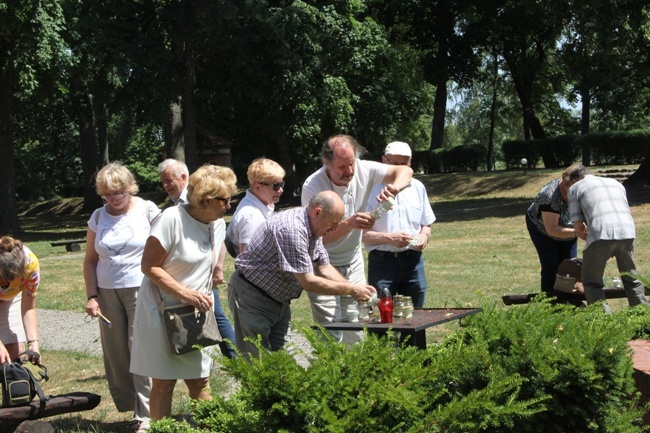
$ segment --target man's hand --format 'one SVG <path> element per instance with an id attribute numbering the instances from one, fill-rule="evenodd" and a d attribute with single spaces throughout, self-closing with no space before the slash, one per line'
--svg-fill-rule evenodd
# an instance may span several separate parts
<path id="1" fill-rule="evenodd" d="M 404 232 L 394 232 L 389 235 L 390 240 L 390 244 L 396 247 L 401 248 L 408 246 L 412 238 L 411 234 Z"/>
<path id="2" fill-rule="evenodd" d="M 375 219 L 371 216 L 369 212 L 358 212 L 352 216 L 352 224 L 355 229 L 368 229 L 374 227 Z"/>
<path id="3" fill-rule="evenodd" d="M 354 291 L 350 296 L 358 302 L 369 301 L 372 297 L 376 295 L 376 291 L 373 286 L 369 285 L 355 285 Z"/>
<path id="4" fill-rule="evenodd" d="M 376 197 L 377 201 L 382 202 L 388 199 L 388 198 L 392 198 L 394 199 L 396 195 L 401 191 L 392 184 L 390 183 L 384 187 Z"/>

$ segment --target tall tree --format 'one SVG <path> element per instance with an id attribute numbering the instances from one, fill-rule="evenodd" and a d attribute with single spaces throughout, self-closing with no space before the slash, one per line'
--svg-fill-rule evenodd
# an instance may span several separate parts
<path id="1" fill-rule="evenodd" d="M 237 143 L 235 164 L 248 165 L 251 158 L 264 155 L 278 160 L 287 171 L 287 191 L 298 190 L 303 178 L 320 165 L 318 157 L 322 140 L 330 134 L 342 132 L 352 133 L 373 152 L 383 148 L 400 122 L 421 115 L 422 86 L 414 56 L 406 48 L 391 46 L 384 29 L 371 15 L 363 2 L 331 1 L 302 2 L 276 1 L 269 5 L 254 0 L 239 3 L 225 2 L 220 9 L 211 39 L 200 35 L 199 40 L 211 44 L 200 64 L 200 70 L 209 70 L 212 74 L 198 77 L 201 108 L 199 118 L 202 124 L 213 125 L 220 134 Z"/>
<path id="2" fill-rule="evenodd" d="M 567 14 L 567 4 L 562 0 L 552 0 L 545 2 L 534 0 L 480 0 L 473 3 L 468 19 L 471 23 L 469 28 L 481 35 L 484 43 L 491 51 L 495 47 L 504 59 L 521 104 L 523 135 L 526 140 L 546 138 L 545 130 L 538 116 L 542 97 L 539 93 L 540 87 L 538 83 L 545 78 L 548 57 L 554 50 Z"/>
<path id="3" fill-rule="evenodd" d="M 645 0 L 571 0 L 570 5 L 570 17 L 564 30 L 558 52 L 558 62 L 562 69 L 563 76 L 569 84 L 568 100 L 573 101 L 579 98 L 581 105 L 581 134 L 590 133 L 590 119 L 593 101 L 598 101 L 599 94 L 603 94 L 603 103 L 615 88 L 638 87 L 639 79 L 638 73 L 642 71 L 641 65 L 648 61 L 647 46 L 643 42 L 643 25 L 648 21 L 643 19 L 643 9 L 648 6 Z M 582 156 L 583 164 L 590 165 L 589 148 L 585 145 Z"/>
<path id="4" fill-rule="evenodd" d="M 55 0 L 44 2 L 33 0 L 5 1 L 0 3 L 0 86 L 0 149 L 0 159 L 4 168 L 0 171 L 0 209 L 0 233 L 20 233 L 21 229 L 18 218 L 15 193 L 14 134 L 14 118 L 15 98 L 20 94 L 27 94 L 38 86 L 36 77 L 38 71 L 49 68 L 57 58 L 64 57 L 60 32 L 64 24 L 63 17 L 59 3 Z"/>
<path id="5" fill-rule="evenodd" d="M 476 43 L 471 33 L 461 32 L 461 23 L 470 2 L 463 0 L 411 0 L 389 2 L 384 18 L 393 28 L 397 39 L 407 42 L 418 49 L 425 80 L 436 88 L 433 102 L 430 151 L 443 147 L 448 97 L 448 85 L 452 81 L 461 86 L 468 86 L 474 78 L 479 66 L 480 60 L 474 48 Z"/>

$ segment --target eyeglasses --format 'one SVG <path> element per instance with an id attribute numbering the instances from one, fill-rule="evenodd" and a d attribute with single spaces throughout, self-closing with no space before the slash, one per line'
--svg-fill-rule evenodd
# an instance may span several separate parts
<path id="1" fill-rule="evenodd" d="M 231 197 L 226 198 L 220 197 L 212 197 L 209 199 L 214 199 L 222 201 L 223 203 L 227 205 L 231 203 Z"/>
<path id="2" fill-rule="evenodd" d="M 108 201 L 108 200 L 112 199 L 119 200 L 125 197 L 126 193 L 122 192 L 118 193 L 110 194 L 104 194 L 101 196 L 103 199 Z"/>
<path id="3" fill-rule="evenodd" d="M 279 191 L 279 189 L 284 188 L 285 184 L 285 181 L 280 181 L 282 182 L 277 182 L 272 184 L 263 182 L 259 182 L 260 184 L 271 187 L 274 191 Z"/>

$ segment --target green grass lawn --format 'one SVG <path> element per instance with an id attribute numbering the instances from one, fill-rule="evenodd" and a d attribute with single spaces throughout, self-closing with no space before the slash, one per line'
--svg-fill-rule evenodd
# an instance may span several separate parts
<path id="1" fill-rule="evenodd" d="M 539 292 L 539 261 L 525 226 L 524 215 L 533 198 L 544 184 L 560 176 L 560 170 L 532 170 L 525 174 L 521 171 L 508 171 L 419 176 L 427 188 L 436 218 L 428 246 L 424 251 L 428 284 L 427 307 L 479 307 L 488 303 L 500 303 L 501 295 Z M 85 311 L 85 294 L 82 273 L 84 245 L 80 253 L 67 253 L 63 247 L 50 247 L 50 240 L 84 238 L 87 216 L 80 214 L 78 201 L 70 200 L 63 205 L 54 203 L 49 206 L 24 204 L 21 222 L 26 233 L 22 238 L 41 260 L 42 282 L 38 302 L 38 308 Z M 62 431 L 119 431 L 128 416 L 115 413 L 103 379 L 103 367 L 99 358 L 63 353 L 47 353 L 46 358 L 53 369 L 51 385 L 57 385 L 57 393 L 81 389 L 102 394 L 104 400 L 98 409 L 71 417 L 62 417 Z M 639 271 L 645 275 L 650 274 L 650 199 L 645 195 L 630 194 L 630 202 L 637 227 L 636 260 Z M 292 303 L 293 325 L 298 328 L 312 324 L 307 296 L 303 296 Z M 455 323 L 430 332 L 430 338 L 435 339 L 454 329 Z M 613 262 L 608 265 L 605 277 L 608 282 L 617 273 Z M 233 272 L 233 259 L 226 259 L 226 278 Z M 613 309 L 625 307 L 626 300 L 612 300 Z M 223 377 L 213 386 L 216 391 L 223 387 Z M 579 256 L 585 244 L 579 241 Z M 86 375 L 79 374 L 80 369 L 90 372 Z M 221 293 L 225 306 L 225 289 Z M 598 166 L 591 170 L 598 175 Z"/>

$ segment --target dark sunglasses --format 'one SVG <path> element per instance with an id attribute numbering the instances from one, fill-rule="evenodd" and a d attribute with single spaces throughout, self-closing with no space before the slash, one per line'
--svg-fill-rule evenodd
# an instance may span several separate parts
<path id="1" fill-rule="evenodd" d="M 285 181 L 283 181 L 281 182 L 274 183 L 272 184 L 263 182 L 259 182 L 260 184 L 271 187 L 274 191 L 277 191 L 285 186 Z"/>

